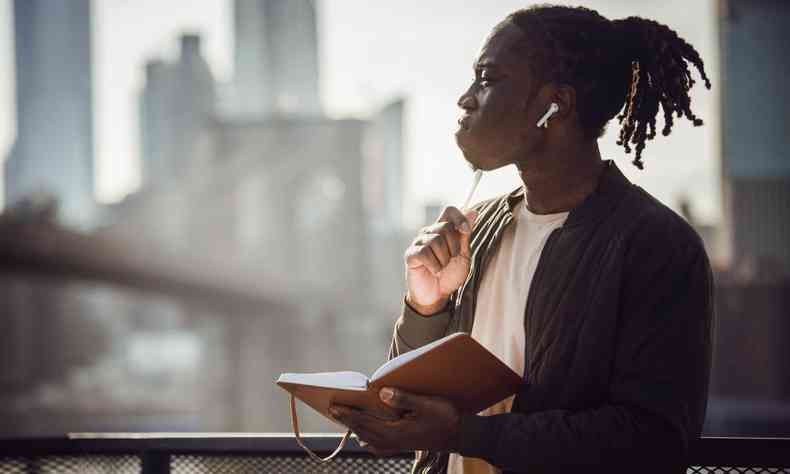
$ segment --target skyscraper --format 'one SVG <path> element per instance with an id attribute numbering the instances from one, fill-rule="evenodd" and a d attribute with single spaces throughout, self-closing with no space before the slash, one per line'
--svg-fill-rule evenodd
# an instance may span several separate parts
<path id="1" fill-rule="evenodd" d="M 157 182 L 164 183 L 184 175 L 192 166 L 199 135 L 213 116 L 215 108 L 215 82 L 207 62 L 202 56 L 200 35 L 185 34 L 180 37 L 181 51 L 178 60 L 170 64 L 155 59 L 146 64 L 146 82 L 140 97 L 140 121 L 142 168 L 142 181 L 144 186 Z"/>
<path id="2" fill-rule="evenodd" d="M 17 137 L 7 162 L 5 176 L 6 206 L 13 206 L 31 195 L 49 195 L 58 199 L 61 219 L 65 223 L 82 227 L 92 224 L 94 209 L 94 181 L 91 52 L 91 0 L 50 1 L 46 0 L 14 0 L 14 17 L 16 70 Z"/>
<path id="3" fill-rule="evenodd" d="M 786 47 L 790 39 L 787 23 L 790 19 L 790 4 L 781 0 L 751 1 L 721 0 L 720 26 L 722 50 L 722 170 L 726 229 L 731 256 L 736 260 L 753 259 L 790 266 L 790 152 L 790 135 L 788 131 L 790 94 L 784 80 L 790 73 Z"/>
<path id="4" fill-rule="evenodd" d="M 257 118 L 275 115 L 315 116 L 321 113 L 318 89 L 318 63 L 316 17 L 316 9 L 314 0 L 234 0 L 235 70 L 232 113 L 245 118 Z"/>
<path id="5" fill-rule="evenodd" d="M 371 118 L 363 145 L 366 157 L 363 166 L 363 186 L 367 217 L 373 230 L 380 233 L 389 233 L 403 229 L 402 215 L 403 203 L 403 172 L 404 138 L 403 123 L 405 100 L 400 98 L 386 105 Z"/>

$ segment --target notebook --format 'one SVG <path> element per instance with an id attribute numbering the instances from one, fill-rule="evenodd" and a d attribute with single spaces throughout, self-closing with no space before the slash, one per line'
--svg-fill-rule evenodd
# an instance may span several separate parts
<path id="1" fill-rule="evenodd" d="M 363 374 L 349 371 L 316 373 L 282 373 L 276 383 L 315 410 L 336 422 L 327 411 L 331 405 L 336 404 L 355 407 L 383 419 L 396 419 L 403 415 L 379 400 L 378 391 L 384 387 L 393 387 L 417 394 L 443 397 L 452 402 L 459 410 L 469 413 L 476 413 L 516 393 L 522 384 L 521 377 L 466 333 L 455 333 L 392 359 L 381 366 L 369 378 Z"/>

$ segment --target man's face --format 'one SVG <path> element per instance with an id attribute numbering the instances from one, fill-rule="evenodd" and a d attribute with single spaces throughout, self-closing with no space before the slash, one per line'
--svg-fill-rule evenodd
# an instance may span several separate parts
<path id="1" fill-rule="evenodd" d="M 537 119 L 531 120 L 537 112 L 530 110 L 535 85 L 526 62 L 514 52 L 514 44 L 522 39 L 523 34 L 519 27 L 506 21 L 494 29 L 484 44 L 474 65 L 475 80 L 466 92 L 459 98 L 458 104 L 463 110 L 456 135 L 456 141 L 468 162 L 481 170 L 492 170 L 515 162 L 529 152 Z"/>

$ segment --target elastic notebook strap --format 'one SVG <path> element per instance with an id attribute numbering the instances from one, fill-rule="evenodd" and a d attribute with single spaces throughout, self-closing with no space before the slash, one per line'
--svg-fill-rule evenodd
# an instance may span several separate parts
<path id="1" fill-rule="evenodd" d="M 326 458 L 322 458 L 317 455 L 309 448 L 305 445 L 301 437 L 296 409 L 296 400 L 292 393 L 290 396 L 290 408 L 293 431 L 298 445 L 303 448 L 311 459 L 320 463 L 325 463 L 330 461 L 341 452 L 351 434 L 350 428 L 344 435 L 335 451 Z"/>

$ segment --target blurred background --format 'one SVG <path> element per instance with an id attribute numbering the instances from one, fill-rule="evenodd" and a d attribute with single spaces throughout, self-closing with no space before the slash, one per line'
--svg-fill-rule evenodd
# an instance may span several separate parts
<path id="1" fill-rule="evenodd" d="M 367 2 L 355 0 L 0 0 L 0 153 L 2 160 L 0 231 L 0 436 L 39 436 L 74 431 L 291 431 L 287 396 L 272 383 L 281 372 L 354 370 L 369 374 L 384 361 L 403 295 L 403 252 L 418 228 L 435 219 L 443 205 L 460 205 L 472 178 L 453 142 L 458 97 L 473 79 L 472 62 L 491 27 L 528 1 L 431 1 Z M 790 167 L 786 44 L 790 3 L 778 0 L 578 1 L 612 19 L 638 15 L 665 22 L 698 49 L 714 86 L 710 92 L 696 85 L 692 107 L 706 125 L 696 129 L 679 120 L 670 137 L 659 137 L 644 150 L 645 171 L 636 170 L 615 142 L 618 129 L 614 123 L 601 141 L 602 154 L 616 160 L 628 177 L 686 217 L 703 237 L 715 268 L 717 313 L 715 355 L 706 433 L 721 435 L 790 435 Z M 476 201 L 508 192 L 520 185 L 514 168 L 484 175 Z M 338 431 L 304 408 L 304 431 Z"/>

